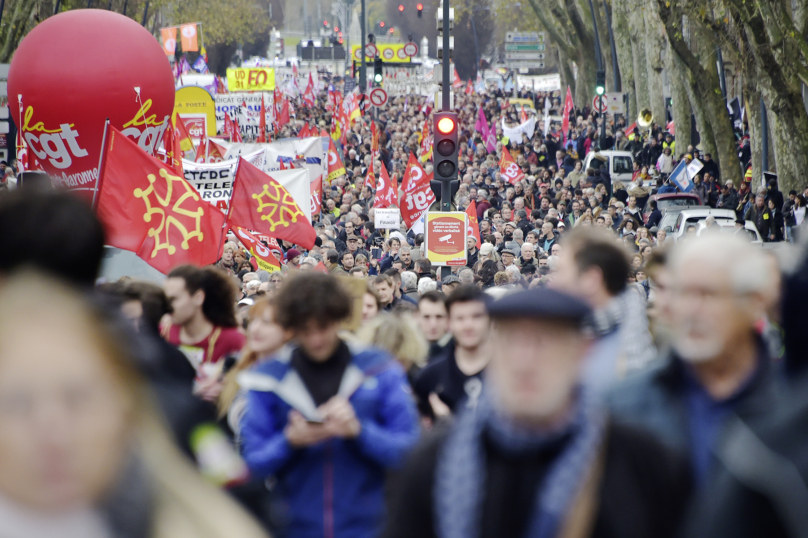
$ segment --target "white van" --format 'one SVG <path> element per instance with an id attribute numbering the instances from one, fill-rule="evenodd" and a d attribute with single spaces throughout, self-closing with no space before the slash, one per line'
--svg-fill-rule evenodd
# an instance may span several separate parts
<path id="1" fill-rule="evenodd" d="M 590 168 L 600 169 L 600 165 L 608 164 L 608 169 L 612 182 L 620 180 L 626 186 L 632 181 L 633 173 L 633 157 L 631 153 L 627 151 L 609 150 L 599 152 L 599 154 L 609 159 L 607 163 L 595 158 L 595 153 L 591 152 L 587 155 L 584 161 L 583 170 Z M 643 186 L 649 186 L 651 181 L 649 181 Z"/>

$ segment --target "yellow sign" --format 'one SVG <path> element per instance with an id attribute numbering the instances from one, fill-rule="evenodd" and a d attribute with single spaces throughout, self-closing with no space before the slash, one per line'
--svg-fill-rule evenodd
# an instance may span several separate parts
<path id="1" fill-rule="evenodd" d="M 274 68 L 254 67 L 256 68 L 227 68 L 227 76 L 228 90 L 232 92 L 235 91 L 272 91 L 275 87 L 275 77 Z"/>
<path id="2" fill-rule="evenodd" d="M 373 44 L 378 51 L 378 57 L 382 59 L 384 62 L 405 63 L 410 63 L 410 57 L 407 56 L 404 51 L 405 44 L 397 44 L 375 43 Z M 359 52 L 360 45 L 353 45 L 351 49 L 352 59 L 361 63 L 361 55 Z M 368 56 L 366 58 L 366 62 L 372 62 L 375 58 Z"/>
<path id="3" fill-rule="evenodd" d="M 425 226 L 425 245 L 426 255 L 433 265 L 464 266 L 467 260 L 466 240 L 467 234 L 467 214 L 463 212 L 444 212 L 430 211 L 426 213 Z"/>
<path id="4" fill-rule="evenodd" d="M 175 122 L 177 114 L 181 117 L 199 117 L 203 114 L 206 119 L 205 123 L 208 136 L 216 136 L 215 100 L 206 89 L 196 86 L 185 86 L 178 89 L 175 94 L 175 103 L 172 118 Z"/>

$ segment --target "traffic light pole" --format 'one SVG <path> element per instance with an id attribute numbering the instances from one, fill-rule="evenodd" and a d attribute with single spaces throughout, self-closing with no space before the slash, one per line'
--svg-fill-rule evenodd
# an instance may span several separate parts
<path id="1" fill-rule="evenodd" d="M 451 72 L 450 47 L 450 13 L 449 0 L 442 0 L 443 4 L 443 47 L 442 72 L 443 76 L 442 93 L 442 111 L 450 111 Z M 443 193 L 445 194 L 448 187 L 444 185 Z"/>
<path id="2" fill-rule="evenodd" d="M 449 0 L 442 0 L 443 6 L 443 30 L 442 34 L 443 44 L 442 73 L 442 105 L 441 109 L 446 112 L 450 111 L 451 105 L 450 95 L 451 85 L 450 32 L 450 13 Z M 451 207 L 451 181 L 441 181 L 441 202 L 440 207 L 441 211 L 450 211 Z"/>
<path id="3" fill-rule="evenodd" d="M 360 90 L 363 95 L 367 93 L 366 62 L 365 52 L 366 42 L 366 0 L 361 0 L 361 13 L 360 17 L 361 35 L 361 45 L 360 54 L 361 58 L 360 77 Z"/>

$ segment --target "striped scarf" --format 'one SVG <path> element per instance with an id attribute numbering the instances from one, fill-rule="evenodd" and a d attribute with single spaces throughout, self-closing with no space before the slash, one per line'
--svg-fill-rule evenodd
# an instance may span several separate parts
<path id="1" fill-rule="evenodd" d="M 436 528 L 439 538 L 478 538 L 481 529 L 486 476 L 485 451 L 483 445 L 483 433 L 501 450 L 517 454 L 540 451 L 565 436 L 571 437 L 540 483 L 535 505 L 525 536 L 532 538 L 552 538 L 557 535 L 565 518 L 584 482 L 588 471 L 594 463 L 604 438 L 606 416 L 598 399 L 582 386 L 578 391 L 572 419 L 557 429 L 539 433 L 526 431 L 494 409 L 489 388 L 485 388 L 476 409 L 465 409 L 457 419 L 438 457 L 434 489 Z"/>

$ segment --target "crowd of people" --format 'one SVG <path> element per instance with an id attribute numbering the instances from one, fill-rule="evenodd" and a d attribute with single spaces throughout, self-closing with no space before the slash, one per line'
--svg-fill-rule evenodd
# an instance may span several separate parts
<path id="1" fill-rule="evenodd" d="M 256 270 L 249 252 L 232 234 L 224 245 L 222 259 L 208 267 L 176 266 L 160 284 L 125 278 L 115 282 L 98 282 L 105 231 L 85 204 L 65 193 L 26 190 L 0 194 L 0 519 L 11 536 L 151 537 L 151 536 L 434 537 L 575 536 L 803 536 L 808 531 L 803 502 L 808 496 L 802 425 L 808 419 L 802 381 L 806 360 L 801 329 L 808 295 L 805 245 L 763 249 L 738 236 L 710 232 L 674 242 L 643 216 L 645 201 L 671 186 L 664 176 L 671 165 L 656 154 L 657 134 L 662 134 L 662 155 L 675 155 L 673 138 L 652 130 L 646 143 L 613 125 L 605 141 L 596 136 L 597 118 L 576 110 L 568 137 L 555 130 L 509 141 L 501 131 L 520 122 L 517 109 L 493 91 L 487 95 L 456 95 L 461 125 L 460 182 L 453 204 L 461 211 L 474 201 L 481 236 L 468 235 L 466 266 L 438 267 L 425 256 L 422 235 L 405 226 L 382 233 L 373 224 L 374 193 L 364 179 L 382 164 L 401 182 L 410 152 L 420 156 L 423 122 L 429 120 L 430 102 L 410 95 L 378 111 L 379 162 L 373 162 L 369 117 L 359 118 L 342 147 L 346 172 L 326 186 L 314 249 L 282 241 L 282 268 L 273 272 Z M 745 213 L 737 217 L 776 225 L 760 229 L 770 240 L 799 239 L 804 193 L 784 201 L 775 184 L 763 185 L 754 197 L 742 177 L 720 187 L 718 166 L 705 166 L 696 191 L 703 204 Z M 606 171 L 580 165 L 587 152 L 632 147 L 637 175 L 631 185 L 614 184 Z M 298 119 L 284 128 L 291 137 L 309 121 L 310 127 L 328 127 L 332 118 L 321 95 L 316 107 L 298 109 Z M 503 180 L 498 162 L 509 146 L 525 178 L 514 183 Z M 481 107 L 497 135 L 496 150 L 489 153 L 475 126 Z M 540 108 L 547 95 L 522 94 Z M 654 188 L 645 185 L 646 176 L 659 178 Z"/>

